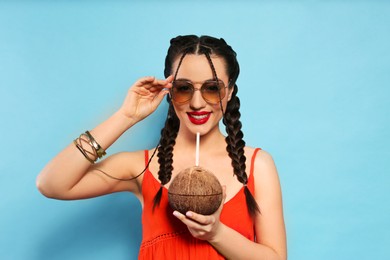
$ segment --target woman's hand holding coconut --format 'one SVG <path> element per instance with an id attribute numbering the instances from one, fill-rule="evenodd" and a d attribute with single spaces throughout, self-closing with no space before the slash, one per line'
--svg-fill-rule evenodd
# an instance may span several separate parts
<path id="1" fill-rule="evenodd" d="M 225 186 L 222 186 L 223 190 L 223 195 L 222 202 L 218 210 L 211 215 L 203 215 L 190 211 L 188 211 L 185 215 L 177 211 L 176 210 L 173 214 L 185 224 L 192 235 L 193 236 L 199 239 L 204 240 L 210 241 L 214 239 L 214 237 L 218 234 L 218 230 L 224 225 L 220 221 L 220 216 L 226 197 Z"/>

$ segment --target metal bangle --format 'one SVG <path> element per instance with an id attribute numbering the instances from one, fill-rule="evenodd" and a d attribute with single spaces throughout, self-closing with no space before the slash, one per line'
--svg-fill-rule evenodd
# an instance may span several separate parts
<path id="1" fill-rule="evenodd" d="M 85 150 L 78 144 L 76 140 L 77 140 L 76 138 L 73 142 L 74 144 L 83 155 L 91 164 L 94 164 L 95 161 L 89 157 Z"/>
<path id="2" fill-rule="evenodd" d="M 95 150 L 98 158 L 100 159 L 101 158 L 105 155 L 106 155 L 106 151 L 98 144 L 94 138 L 90 133 L 91 132 L 87 131 L 85 133 L 86 135 L 90 141 L 90 143 Z"/>

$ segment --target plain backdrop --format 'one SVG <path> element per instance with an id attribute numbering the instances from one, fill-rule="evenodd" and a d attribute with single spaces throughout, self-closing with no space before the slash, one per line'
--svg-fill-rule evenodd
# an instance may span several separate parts
<path id="1" fill-rule="evenodd" d="M 58 201 L 45 198 L 35 188 L 35 178 L 48 161 L 83 131 L 91 129 L 109 116 L 120 106 L 129 86 L 138 78 L 146 75 L 163 76 L 164 60 L 170 39 L 180 34 L 211 35 L 224 38 L 236 50 L 241 67 L 241 73 L 238 81 L 243 127 L 247 144 L 265 149 L 272 154 L 277 165 L 283 190 L 285 219 L 287 228 L 289 259 L 389 259 L 390 229 L 389 177 L 390 171 L 390 112 L 390 3 L 386 1 L 208 1 L 4 1 L 0 1 L 0 254 L 0 259 L 21 260 L 63 260 L 136 259 L 141 239 L 141 206 L 132 194 L 120 193 L 83 201 Z M 157 142 L 167 108 L 165 101 L 154 114 L 127 132 L 108 150 L 109 154 L 153 147 Z"/>

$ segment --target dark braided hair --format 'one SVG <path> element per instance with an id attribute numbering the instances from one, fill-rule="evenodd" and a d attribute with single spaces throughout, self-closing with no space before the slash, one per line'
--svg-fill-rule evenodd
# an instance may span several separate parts
<path id="1" fill-rule="evenodd" d="M 177 117 L 172 104 L 170 102 L 168 112 L 168 116 L 164 127 L 161 131 L 161 137 L 158 149 L 158 155 L 157 153 L 158 158 L 159 168 L 158 176 L 161 183 L 161 186 L 157 194 L 154 199 L 154 204 L 153 208 L 158 205 L 161 199 L 162 191 L 162 186 L 166 184 L 170 181 L 171 175 L 173 168 L 172 164 L 173 162 L 172 155 L 174 144 L 175 146 L 175 141 L 179 128 L 179 120 Z"/>
<path id="2" fill-rule="evenodd" d="M 240 117 L 241 115 L 239 111 L 240 105 L 240 101 L 236 94 L 238 90 L 237 86 L 238 85 L 234 84 L 233 92 L 230 100 L 227 105 L 226 110 L 224 114 L 223 122 L 226 127 L 227 137 L 225 138 L 227 145 L 227 149 L 229 156 L 232 160 L 232 164 L 234 172 L 240 182 L 244 184 L 244 189 L 248 210 L 253 218 L 254 216 L 255 218 L 256 212 L 260 212 L 258 205 L 255 200 L 253 196 L 247 186 L 248 180 L 248 176 L 246 173 L 246 158 L 244 154 L 245 141 L 243 139 L 242 125 L 240 121 Z"/>
<path id="3" fill-rule="evenodd" d="M 187 54 L 204 54 L 207 58 L 209 62 L 215 78 L 217 80 L 217 75 L 213 64 L 210 55 L 214 55 L 224 59 L 227 74 L 229 77 L 229 88 L 233 88 L 231 99 L 227 104 L 225 114 L 221 106 L 223 114 L 223 122 L 226 127 L 227 137 L 226 136 L 227 150 L 229 156 L 232 160 L 233 171 L 239 181 L 243 184 L 246 197 L 246 201 L 249 213 L 253 217 L 259 212 L 259 208 L 253 196 L 247 187 L 248 177 L 246 173 L 246 158 L 244 154 L 245 143 L 243 139 L 243 133 L 241 130 L 240 114 L 239 110 L 240 104 L 239 98 L 236 96 L 238 89 L 235 83 L 239 74 L 239 65 L 237 61 L 235 51 L 223 40 L 208 36 L 201 36 L 189 35 L 187 36 L 179 36 L 171 40 L 167 55 L 165 61 L 165 67 L 164 74 L 166 78 L 173 73 L 173 63 L 180 57 L 179 63 L 176 69 L 175 78 L 182 61 Z M 159 170 L 158 174 L 161 186 L 154 199 L 154 207 L 160 204 L 162 192 L 162 187 L 170 181 L 173 168 L 172 164 L 173 160 L 173 149 L 179 128 L 179 120 L 176 115 L 169 97 L 167 99 L 169 104 L 168 117 L 161 132 L 160 145 L 158 149 L 158 155 Z"/>

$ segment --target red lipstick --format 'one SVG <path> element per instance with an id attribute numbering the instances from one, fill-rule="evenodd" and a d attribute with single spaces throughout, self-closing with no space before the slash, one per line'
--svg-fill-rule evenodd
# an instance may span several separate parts
<path id="1" fill-rule="evenodd" d="M 211 113 L 209 112 L 200 111 L 196 112 L 187 112 L 188 117 L 190 121 L 194 124 L 199 125 L 206 123 L 210 117 Z"/>

